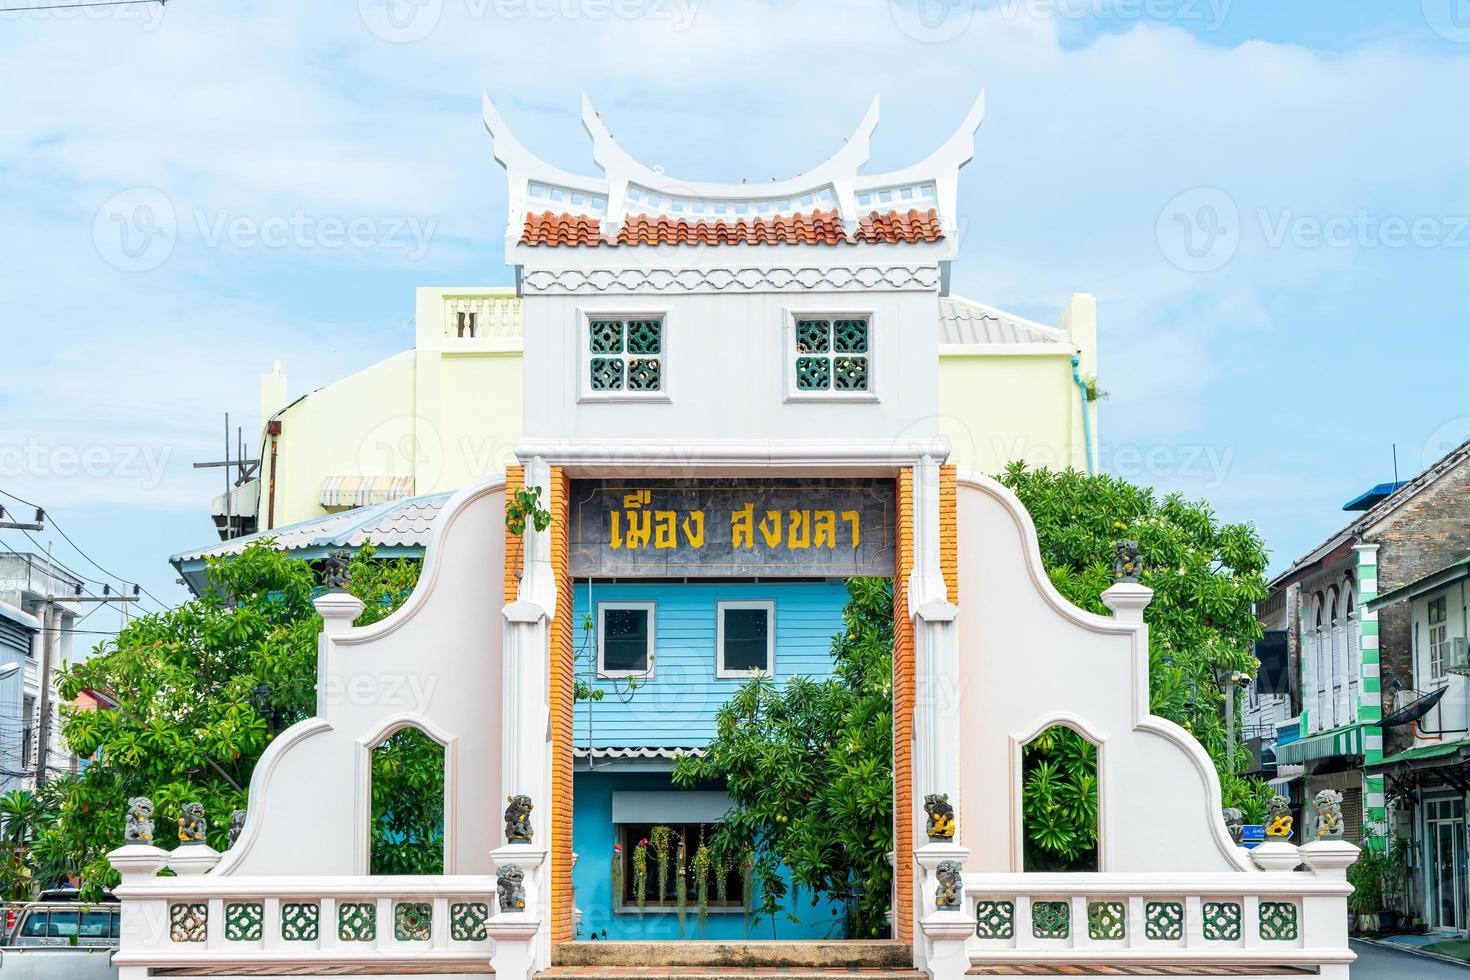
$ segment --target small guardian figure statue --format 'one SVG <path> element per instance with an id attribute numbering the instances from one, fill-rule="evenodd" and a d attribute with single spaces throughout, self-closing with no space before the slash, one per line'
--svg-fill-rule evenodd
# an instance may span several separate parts
<path id="1" fill-rule="evenodd" d="M 508 804 L 504 814 L 505 826 L 505 835 L 508 843 L 530 843 L 533 838 L 533 830 L 529 821 L 529 817 L 533 807 L 530 797 L 525 795 L 507 796 Z"/>
<path id="2" fill-rule="evenodd" d="M 1224 819 L 1230 836 L 1237 845 L 1241 844 L 1244 828 L 1244 817 L 1242 811 L 1235 807 L 1228 807 L 1223 810 Z"/>
<path id="3" fill-rule="evenodd" d="M 126 820 L 124 840 L 125 844 L 136 844 L 153 845 L 154 824 L 153 820 L 154 806 L 149 797 L 132 797 L 127 801 Z"/>
<path id="4" fill-rule="evenodd" d="M 1290 801 L 1282 795 L 1276 795 L 1269 801 L 1267 822 L 1264 831 L 1265 837 L 1269 840 L 1287 841 L 1292 835 L 1293 819 L 1290 813 Z"/>
<path id="5" fill-rule="evenodd" d="M 954 809 L 948 800 L 948 795 L 944 793 L 926 795 L 924 806 L 927 815 L 926 832 L 930 842 L 943 843 L 952 841 L 956 832 Z"/>
<path id="6" fill-rule="evenodd" d="M 348 570 L 351 560 L 351 554 L 346 550 L 341 549 L 330 552 L 323 561 L 322 568 L 322 578 L 324 586 L 330 591 L 337 592 L 346 591 L 347 584 L 349 579 Z"/>
<path id="7" fill-rule="evenodd" d="M 1138 583 L 1142 570 L 1142 564 L 1137 541 L 1121 540 L 1115 543 L 1115 558 L 1113 572 L 1114 583 Z"/>
<path id="8" fill-rule="evenodd" d="M 238 840 L 244 828 L 247 815 L 247 809 L 234 809 L 231 814 L 228 835 L 228 848 L 233 848 Z"/>
<path id="9" fill-rule="evenodd" d="M 203 805 L 197 802 L 184 803 L 182 810 L 182 815 L 178 822 L 178 839 L 181 844 L 204 844 L 207 827 Z"/>
<path id="10" fill-rule="evenodd" d="M 936 870 L 937 885 L 936 890 L 936 908 L 941 911 L 958 910 L 961 904 L 961 867 L 958 861 L 946 860 L 938 863 Z"/>
<path id="11" fill-rule="evenodd" d="M 1338 791 L 1331 789 L 1325 789 L 1315 794 L 1314 805 L 1318 818 L 1316 837 L 1320 840 L 1342 840 L 1344 833 L 1341 808 L 1342 794 Z"/>
<path id="12" fill-rule="evenodd" d="M 525 907 L 524 872 L 518 865 L 510 864 L 500 868 L 497 875 L 497 887 L 498 911 L 502 913 L 524 911 Z"/>

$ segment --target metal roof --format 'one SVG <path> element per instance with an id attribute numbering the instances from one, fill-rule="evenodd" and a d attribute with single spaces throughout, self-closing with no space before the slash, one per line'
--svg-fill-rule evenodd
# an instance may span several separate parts
<path id="1" fill-rule="evenodd" d="M 1041 343 L 1046 344 L 1066 344 L 1069 339 L 1065 331 L 1019 317 L 988 305 L 955 295 L 942 296 L 939 301 L 939 337 L 941 345 Z"/>
<path id="2" fill-rule="evenodd" d="M 270 539 L 276 549 L 307 559 L 323 557 L 332 550 L 342 548 L 352 550 L 371 542 L 384 556 L 420 556 L 427 545 L 435 518 L 453 493 L 448 491 L 357 508 L 231 539 L 205 548 L 176 554 L 169 559 L 196 595 L 207 585 L 205 567 L 209 558 L 238 555 L 251 544 Z"/>

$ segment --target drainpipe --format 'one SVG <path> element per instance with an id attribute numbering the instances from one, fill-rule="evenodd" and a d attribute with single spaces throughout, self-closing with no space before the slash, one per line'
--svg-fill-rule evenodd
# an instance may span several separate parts
<path id="1" fill-rule="evenodd" d="M 270 471 L 268 487 L 268 499 L 267 530 L 274 528 L 274 511 L 276 492 L 277 447 L 283 425 L 281 419 L 273 418 L 267 423 L 267 429 L 270 440 Z"/>
<path id="2" fill-rule="evenodd" d="M 1087 386 L 1079 374 L 1079 367 L 1080 357 L 1075 352 L 1071 359 L 1072 379 L 1078 388 L 1081 405 L 1084 441 L 1084 453 L 1088 475 L 1092 475 L 1095 471 L 1093 455 L 1089 402 L 1087 394 Z"/>

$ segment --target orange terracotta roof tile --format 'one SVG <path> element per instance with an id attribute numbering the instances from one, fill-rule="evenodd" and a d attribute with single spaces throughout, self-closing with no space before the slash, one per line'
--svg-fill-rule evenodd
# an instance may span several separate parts
<path id="1" fill-rule="evenodd" d="M 562 246 L 694 244 L 707 245 L 772 244 L 834 245 L 856 243 L 899 243 L 936 242 L 944 237 L 935 211 L 874 212 L 861 219 L 857 232 L 849 237 L 836 209 L 762 218 L 704 221 L 637 215 L 627 217 L 615 240 L 602 236 L 597 218 L 549 212 L 526 214 L 521 245 Z"/>
<path id="2" fill-rule="evenodd" d="M 595 246 L 604 243 L 598 220 L 594 217 L 546 212 L 526 214 L 520 245 L 574 246 L 581 245 Z"/>
<path id="3" fill-rule="evenodd" d="M 890 210 L 886 215 L 879 212 L 873 212 L 861 220 L 855 236 L 856 241 L 867 243 L 896 243 L 933 242 L 944 238 L 935 209 L 929 209 L 926 213 L 912 209 L 903 214 Z"/>

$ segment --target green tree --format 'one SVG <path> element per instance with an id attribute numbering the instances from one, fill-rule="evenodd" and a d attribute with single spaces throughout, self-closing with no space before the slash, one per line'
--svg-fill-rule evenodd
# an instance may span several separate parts
<path id="1" fill-rule="evenodd" d="M 181 804 L 195 799 L 204 805 L 209 821 L 209 844 L 225 848 L 231 811 L 246 806 L 246 790 L 256 761 L 277 731 L 315 712 L 317 642 L 321 621 L 310 601 L 323 590 L 313 566 L 257 542 L 233 558 L 210 561 L 206 593 L 169 610 L 135 619 L 115 638 L 99 646 L 96 655 L 63 671 L 59 680 L 63 698 L 70 701 L 86 688 L 104 691 L 117 701 L 116 709 L 64 712 L 63 733 L 74 752 L 98 760 L 79 774 L 55 781 L 56 817 L 31 847 L 52 865 L 77 875 L 91 892 L 116 882 L 104 854 L 121 843 L 126 799 L 138 795 L 152 797 L 157 811 L 156 843 L 170 845 Z M 404 601 L 418 578 L 419 564 L 410 560 L 376 561 L 369 545 L 351 559 L 347 589 L 367 604 L 358 626 L 384 618 Z M 422 781 L 422 767 L 435 765 L 434 753 L 421 743 L 405 740 L 374 754 L 374 793 L 393 793 L 395 779 L 403 789 Z M 259 711 L 251 698 L 260 683 L 268 686 L 269 707 Z M 405 828 L 379 825 L 378 834 L 403 833 Z"/>
<path id="2" fill-rule="evenodd" d="M 1249 762 L 1248 752 L 1237 751 L 1234 772 L 1227 765 L 1227 748 L 1240 734 L 1225 730 L 1224 695 L 1217 679 L 1220 671 L 1256 672 L 1252 646 L 1262 633 L 1252 605 L 1267 595 L 1267 556 L 1262 539 L 1252 523 L 1221 523 L 1205 501 L 1190 501 L 1175 493 L 1158 499 L 1152 491 L 1111 476 L 1030 469 L 1017 462 L 1008 467 L 1001 481 L 1021 499 L 1036 526 L 1043 562 L 1056 589 L 1073 604 L 1095 613 L 1108 614 L 1099 595 L 1112 584 L 1113 545 L 1120 539 L 1136 541 L 1145 567 L 1141 582 L 1155 591 L 1144 617 L 1150 628 L 1150 710 L 1181 725 L 1200 741 L 1214 761 L 1221 780 L 1225 806 L 1239 806 L 1250 820 L 1263 819 L 1270 792 L 1262 782 L 1240 776 Z M 1038 747 L 1031 762 L 1050 761 L 1057 791 L 1076 795 L 1079 781 L 1095 779 L 1096 765 L 1086 763 L 1078 734 L 1066 730 L 1053 744 Z M 1096 821 L 1090 822 L 1092 841 L 1073 840 L 1060 848 L 1043 808 L 1046 796 L 1026 794 L 1027 845 L 1064 861 L 1072 860 L 1095 841 Z"/>
<path id="3" fill-rule="evenodd" d="M 716 715 L 716 737 L 701 757 L 681 757 L 673 772 L 675 783 L 687 787 L 724 782 L 734 806 L 709 841 L 713 864 L 738 868 L 748 861 L 758 897 L 747 895 L 756 919 L 771 918 L 798 905 L 799 895 L 789 893 L 781 868 L 786 867 L 797 890 L 804 889 L 813 908 L 830 902 L 833 931 L 860 938 L 886 935 L 892 872 L 885 855 L 892 849 L 892 585 L 887 579 L 851 579 L 844 613 L 845 631 L 833 638 L 834 675 L 821 681 L 798 677 L 779 687 L 761 676 L 744 683 Z"/>

